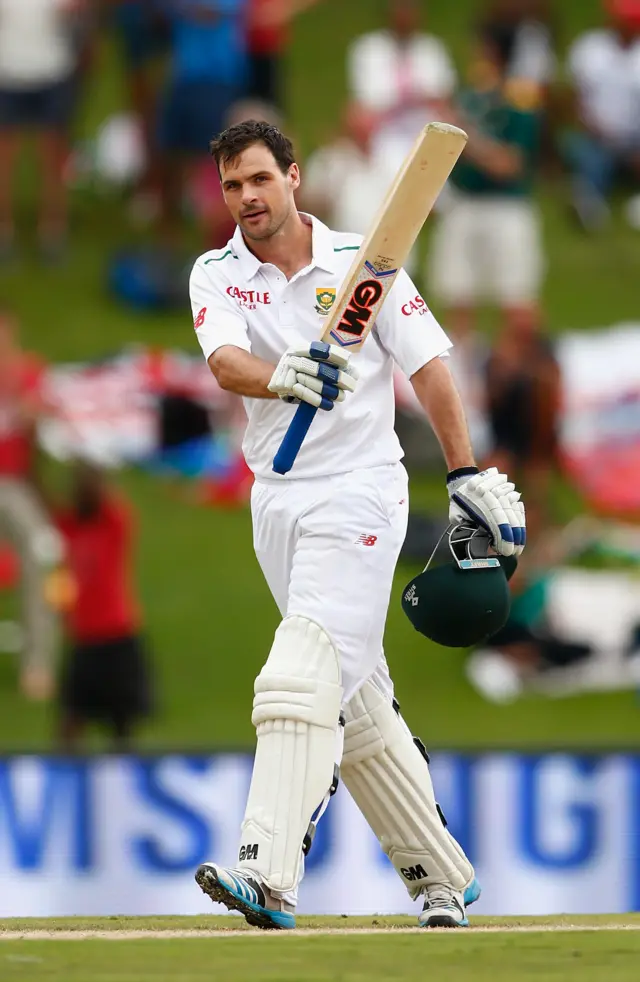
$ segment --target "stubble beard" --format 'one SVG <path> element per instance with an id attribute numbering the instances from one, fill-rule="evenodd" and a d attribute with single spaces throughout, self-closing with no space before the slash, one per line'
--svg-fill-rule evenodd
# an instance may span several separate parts
<path id="1" fill-rule="evenodd" d="M 244 223 L 240 222 L 243 234 L 246 238 L 255 241 L 264 241 L 276 235 L 280 231 L 290 215 L 290 209 L 287 209 L 283 216 L 278 220 L 271 215 L 268 226 L 262 231 L 256 231 L 246 227 Z"/>

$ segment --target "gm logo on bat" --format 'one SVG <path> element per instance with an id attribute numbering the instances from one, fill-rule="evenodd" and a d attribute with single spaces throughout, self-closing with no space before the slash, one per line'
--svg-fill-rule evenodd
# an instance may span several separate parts
<path id="1" fill-rule="evenodd" d="M 392 269 L 384 270 L 379 272 L 371 263 L 367 262 L 364 268 L 376 277 L 363 280 L 356 285 L 337 326 L 332 330 L 331 335 L 341 346 L 347 346 L 359 343 L 363 333 L 371 318 L 374 310 L 383 297 L 386 290 L 381 280 L 395 275 L 398 270 Z"/>

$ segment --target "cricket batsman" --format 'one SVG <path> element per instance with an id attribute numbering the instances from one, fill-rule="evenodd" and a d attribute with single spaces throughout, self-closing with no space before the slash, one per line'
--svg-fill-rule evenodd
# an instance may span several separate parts
<path id="1" fill-rule="evenodd" d="M 464 412 L 444 357 L 452 345 L 407 274 L 401 269 L 363 349 L 351 357 L 346 349 L 316 342 L 362 237 L 330 230 L 313 216 L 297 212 L 294 196 L 301 180 L 290 140 L 273 125 L 248 120 L 223 131 L 211 144 L 225 200 L 237 228 L 227 246 L 197 258 L 190 278 L 190 293 L 196 333 L 205 358 L 221 388 L 242 395 L 249 418 L 242 450 L 255 477 L 251 501 L 255 552 L 282 618 L 255 686 L 252 720 L 258 733 L 254 767 L 241 833 L 237 866 L 230 869 L 209 861 L 198 868 L 195 879 L 206 894 L 261 928 L 294 928 L 298 887 L 317 824 L 341 777 L 413 899 L 423 902 L 419 923 L 426 927 L 465 927 L 468 923 L 466 909 L 481 893 L 471 863 L 449 832 L 435 799 L 426 754 L 400 715 L 383 648 L 383 636 L 394 572 L 408 523 L 408 480 L 394 426 L 394 365 L 406 373 L 441 445 L 446 464 L 451 522 L 475 522 L 490 534 L 496 554 L 518 556 L 526 541 L 524 509 L 514 485 L 494 468 L 479 472 L 474 462 Z M 273 471 L 273 458 L 300 401 L 320 409 L 291 471 L 283 477 Z"/>

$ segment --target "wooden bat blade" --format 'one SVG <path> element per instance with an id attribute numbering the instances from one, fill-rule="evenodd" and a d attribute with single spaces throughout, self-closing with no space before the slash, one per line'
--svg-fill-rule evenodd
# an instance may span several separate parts
<path id="1" fill-rule="evenodd" d="M 467 133 L 449 124 L 435 122 L 427 125 L 422 131 L 391 186 L 374 219 L 370 230 L 355 257 L 332 310 L 322 336 L 322 341 L 356 349 L 362 345 L 400 269 L 406 261 L 425 222 L 467 142 Z"/>

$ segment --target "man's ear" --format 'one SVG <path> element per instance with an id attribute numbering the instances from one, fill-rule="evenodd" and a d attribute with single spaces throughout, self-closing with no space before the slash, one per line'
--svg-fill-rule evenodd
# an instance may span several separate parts
<path id="1" fill-rule="evenodd" d="M 294 191 L 299 187 L 301 182 L 300 177 L 300 173 L 298 165 L 294 162 L 289 169 L 288 176 L 290 184 L 291 190 Z"/>

